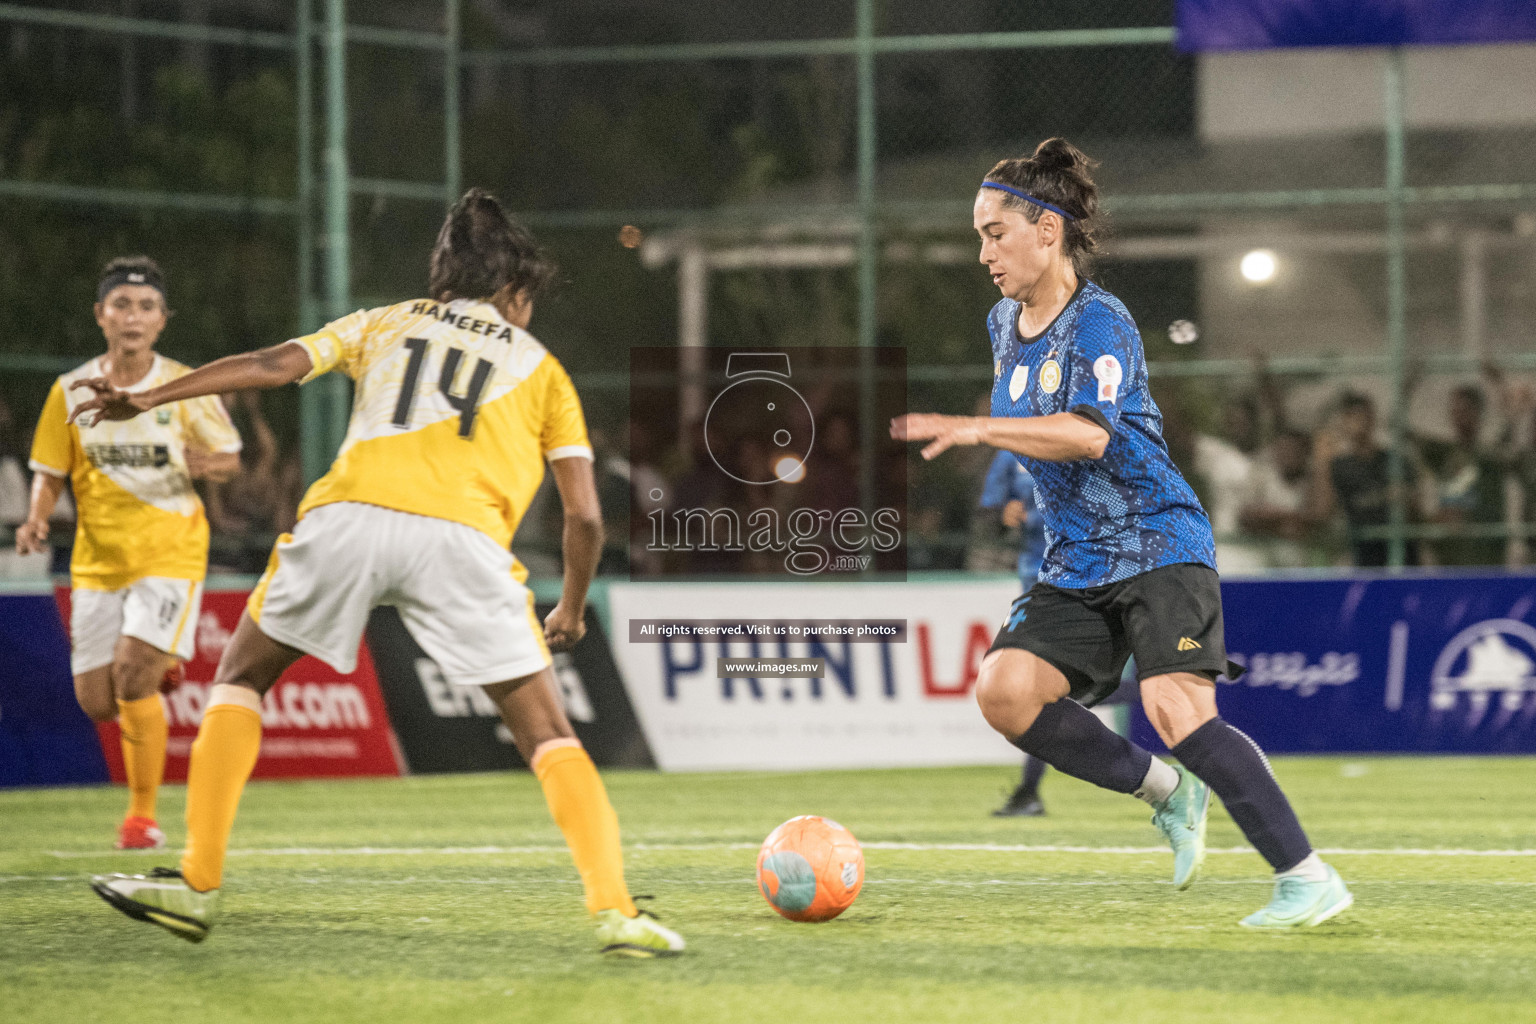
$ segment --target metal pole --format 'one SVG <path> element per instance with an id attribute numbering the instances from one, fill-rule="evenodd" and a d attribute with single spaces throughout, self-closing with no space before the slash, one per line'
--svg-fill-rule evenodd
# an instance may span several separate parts
<path id="1" fill-rule="evenodd" d="M 460 100 L 461 67 L 460 54 L 460 15 L 459 0 L 445 0 L 445 99 L 444 106 L 445 128 L 445 165 L 444 182 L 446 203 L 450 206 L 457 201 L 461 191 L 460 129 L 461 125 Z"/>
<path id="2" fill-rule="evenodd" d="M 678 409 L 679 437 L 687 442 L 695 425 L 703 421 L 705 413 L 706 362 L 705 351 L 708 345 L 708 321 L 709 271 L 703 241 L 691 238 L 680 254 L 678 269 L 679 328 L 681 393 Z"/>
<path id="3" fill-rule="evenodd" d="M 1407 353 L 1406 310 L 1406 256 L 1404 214 L 1405 152 L 1403 90 L 1403 55 L 1399 46 L 1387 50 L 1385 83 L 1387 222 L 1387 335 L 1391 396 L 1388 471 L 1390 501 L 1388 564 L 1399 569 L 1405 564 L 1407 551 L 1404 530 L 1407 519 L 1406 466 L 1405 459 L 1407 439 L 1405 382 Z"/>
<path id="4" fill-rule="evenodd" d="M 1460 293 L 1462 344 L 1463 352 L 1471 359 L 1481 359 L 1485 353 L 1487 329 L 1487 259 L 1488 235 L 1480 228 L 1467 228 L 1460 241 L 1461 266 Z"/>
<path id="5" fill-rule="evenodd" d="M 314 165 L 313 140 L 313 0 L 298 0 L 295 36 L 295 59 L 297 115 L 297 180 L 296 184 L 298 323 L 300 333 L 310 333 L 319 327 L 319 318 L 314 286 Z M 300 427 L 302 468 L 306 484 L 315 481 L 326 470 L 328 455 L 324 442 L 327 420 L 324 384 L 316 383 L 300 389 Z"/>
<path id="6" fill-rule="evenodd" d="M 326 143 L 324 153 L 325 193 L 325 225 L 326 319 L 333 320 L 347 314 L 350 303 L 350 260 L 347 150 L 345 0 L 326 0 L 325 75 L 326 105 Z M 335 454 L 345 434 L 349 400 L 346 386 L 341 377 L 331 374 L 309 386 L 321 389 L 318 430 L 306 438 L 306 468 L 317 466 L 323 471 Z"/>
<path id="7" fill-rule="evenodd" d="M 860 476 L 861 507 L 868 514 L 874 511 L 877 438 L 874 346 L 877 342 L 877 276 L 878 242 L 875 223 L 876 119 L 876 89 L 874 39 L 874 0 L 858 0 L 856 28 L 857 34 L 857 117 L 858 215 L 859 219 L 857 285 L 858 293 L 857 339 L 860 350 L 860 447 L 862 454 Z"/>
<path id="8" fill-rule="evenodd" d="M 326 315 L 330 320 L 345 315 L 350 299 L 347 144 L 345 0 L 326 0 L 327 10 L 326 61 L 326 143 L 324 156 L 326 208 L 325 213 L 326 261 Z"/>
<path id="9" fill-rule="evenodd" d="M 319 325 L 316 298 L 314 292 L 314 167 L 313 144 L 313 0 L 297 0 L 297 25 L 295 30 L 297 150 L 296 213 L 298 310 L 299 330 L 303 333 L 313 332 Z"/>

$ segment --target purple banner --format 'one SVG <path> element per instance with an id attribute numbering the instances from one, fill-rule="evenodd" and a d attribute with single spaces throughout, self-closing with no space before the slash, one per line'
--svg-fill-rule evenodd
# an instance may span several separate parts
<path id="1" fill-rule="evenodd" d="M 1224 582 L 1222 589 L 1229 656 L 1249 669 L 1238 682 L 1220 681 L 1218 697 L 1222 717 L 1249 734 L 1268 752 L 1536 753 L 1536 576 L 1443 577 L 1427 576 L 1366 579 Z M 1163 749 L 1138 706 L 1134 711 L 1133 734 L 1138 741 Z"/>
<path id="2" fill-rule="evenodd" d="M 51 592 L 33 595 L 0 595 L 0 787 L 103 783 L 109 779 L 96 728 L 76 703 L 70 666 L 70 643 Z"/>
<path id="3" fill-rule="evenodd" d="M 1287 47 L 1436 45 L 1536 41 L 1536 5 L 1527 0 L 1178 0 L 1176 7 L 1177 46 L 1181 51 L 1248 50 Z"/>

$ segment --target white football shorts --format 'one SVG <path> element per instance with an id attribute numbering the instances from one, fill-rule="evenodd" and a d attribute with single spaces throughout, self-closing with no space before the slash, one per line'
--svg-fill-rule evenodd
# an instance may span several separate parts
<path id="1" fill-rule="evenodd" d="M 264 635 L 321 659 L 341 673 L 355 670 L 358 646 L 374 606 L 395 606 L 409 632 L 451 683 L 479 686 L 529 675 L 552 663 L 530 591 L 513 575 L 514 557 L 489 537 L 468 525 L 357 502 L 338 502 L 309 510 L 291 533 L 281 536 L 246 608 Z"/>
<path id="2" fill-rule="evenodd" d="M 74 588 L 71 594 L 71 669 L 75 675 L 111 664 L 118 636 L 131 636 L 182 660 L 190 660 L 195 652 L 195 638 L 203 588 L 202 581 L 157 577 L 146 577 L 115 591 Z"/>

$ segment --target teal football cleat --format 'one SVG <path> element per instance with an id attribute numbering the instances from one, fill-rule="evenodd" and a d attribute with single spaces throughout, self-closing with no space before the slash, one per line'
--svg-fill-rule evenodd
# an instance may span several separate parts
<path id="1" fill-rule="evenodd" d="M 1188 889 L 1198 877 L 1205 859 L 1207 819 L 1211 793 L 1208 786 L 1185 768 L 1176 765 L 1175 770 L 1180 776 L 1179 784 L 1166 800 L 1154 809 L 1151 821 L 1167 837 L 1175 856 L 1173 884 L 1180 890 Z"/>
<path id="2" fill-rule="evenodd" d="M 1327 865 L 1327 879 L 1315 882 L 1295 875 L 1277 878 L 1270 904 L 1239 922 L 1245 927 L 1268 930 L 1285 930 L 1316 926 L 1336 916 L 1353 905 L 1354 898 L 1335 869 Z"/>
<path id="3" fill-rule="evenodd" d="M 188 886 L 178 870 L 156 867 L 149 875 L 100 875 L 92 877 L 92 889 L 111 905 L 133 919 L 156 924 L 184 939 L 196 943 L 205 939 L 217 915 L 220 891 L 199 892 Z"/>
<path id="4" fill-rule="evenodd" d="M 685 949 L 685 943 L 681 936 L 662 925 L 649 912 L 641 911 L 634 917 L 627 917 L 615 908 L 597 912 L 597 931 L 602 953 L 606 955 L 645 958 L 677 955 Z"/>

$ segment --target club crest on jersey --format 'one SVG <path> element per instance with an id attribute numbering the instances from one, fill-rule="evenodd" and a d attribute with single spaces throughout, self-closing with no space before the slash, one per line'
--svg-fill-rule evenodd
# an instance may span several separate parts
<path id="1" fill-rule="evenodd" d="M 1098 401 L 1116 402 L 1119 386 L 1122 380 L 1123 372 L 1118 359 L 1111 355 L 1103 355 L 1096 360 L 1093 365 L 1094 378 L 1098 381 L 1097 397 Z"/>
<path id="2" fill-rule="evenodd" d="M 162 425 L 168 425 L 171 421 L 172 413 L 169 407 L 161 407 L 156 409 L 155 417 L 158 424 Z"/>
<path id="3" fill-rule="evenodd" d="M 1026 388 L 1029 374 L 1029 367 L 1025 365 L 1018 365 L 1014 368 L 1009 385 L 1010 398 L 1016 402 L 1024 392 Z"/>
<path id="4" fill-rule="evenodd" d="M 1042 365 L 1038 377 L 1040 388 L 1045 394 L 1053 394 L 1059 389 L 1062 379 L 1062 372 L 1058 362 L 1053 359 L 1047 361 Z"/>

